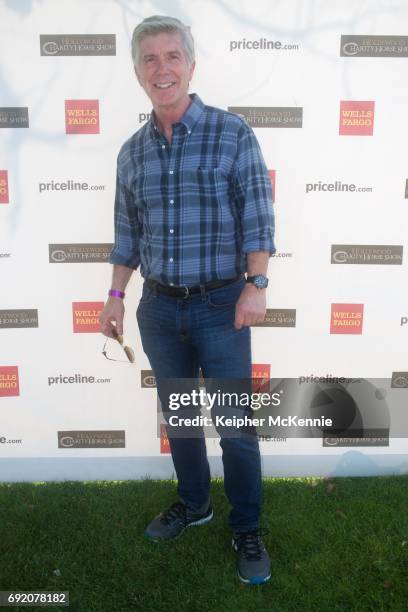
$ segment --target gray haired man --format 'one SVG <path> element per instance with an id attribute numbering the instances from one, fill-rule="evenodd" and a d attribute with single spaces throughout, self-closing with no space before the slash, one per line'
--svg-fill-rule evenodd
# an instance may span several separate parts
<path id="1" fill-rule="evenodd" d="M 200 367 L 206 379 L 251 379 L 250 326 L 264 320 L 266 305 L 267 269 L 269 257 L 275 250 L 273 241 L 274 225 L 270 179 L 257 141 L 250 127 L 238 116 L 204 104 L 196 94 L 187 94 L 195 67 L 194 44 L 189 28 L 173 17 L 152 16 L 140 23 L 133 33 L 132 52 L 136 77 L 154 106 L 150 121 L 124 143 L 118 157 L 115 209 L 115 244 L 109 260 L 114 265 L 111 294 L 101 315 L 101 330 L 107 337 L 123 333 L 124 291 L 133 270 L 139 268 L 144 279 L 143 292 L 137 311 L 137 316 L 143 347 L 156 377 L 160 397 L 167 379 L 197 379 Z M 233 532 L 233 548 L 238 554 L 238 575 L 244 583 L 260 584 L 270 579 L 270 560 L 262 542 L 259 521 L 261 502 L 261 469 L 259 448 L 256 431 L 244 436 L 226 436 L 219 430 L 223 455 L 225 491 L 232 507 L 228 521 Z M 179 501 L 153 519 L 146 529 L 146 535 L 154 541 L 170 540 L 181 534 L 187 527 L 207 523 L 213 516 L 210 494 L 210 473 L 204 436 L 174 437 L 168 436 L 177 476 Z"/>

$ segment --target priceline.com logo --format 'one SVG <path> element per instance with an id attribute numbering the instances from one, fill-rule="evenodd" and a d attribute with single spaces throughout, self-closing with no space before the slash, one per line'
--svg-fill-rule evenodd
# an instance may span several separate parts
<path id="1" fill-rule="evenodd" d="M 86 182 L 78 182 L 71 179 L 68 179 L 64 181 L 56 181 L 52 180 L 48 182 L 40 182 L 38 186 L 39 188 L 39 192 L 42 193 L 45 191 L 77 191 L 100 190 L 105 190 L 105 185 L 90 185 Z"/>
<path id="2" fill-rule="evenodd" d="M 313 183 L 306 183 L 305 189 L 306 193 L 315 192 L 372 192 L 374 187 L 368 186 L 357 186 L 353 183 L 348 184 L 338 180 L 330 183 L 324 183 L 320 181 Z"/>
<path id="3" fill-rule="evenodd" d="M 94 376 L 85 376 L 76 372 L 74 375 L 64 375 L 60 374 L 52 377 L 48 377 L 48 386 L 60 385 L 67 384 L 83 384 L 106 383 L 110 383 L 112 379 L 108 378 L 98 378 Z"/>
<path id="4" fill-rule="evenodd" d="M 248 40 L 244 38 L 240 40 L 231 40 L 229 43 L 229 51 L 244 50 L 300 50 L 300 45 L 296 43 L 294 44 L 285 44 L 280 41 L 267 40 L 266 38 L 260 38 L 256 40 Z"/>

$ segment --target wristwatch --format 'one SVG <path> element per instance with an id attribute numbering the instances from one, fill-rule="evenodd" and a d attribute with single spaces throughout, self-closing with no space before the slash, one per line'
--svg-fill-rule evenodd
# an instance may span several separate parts
<path id="1" fill-rule="evenodd" d="M 267 288 L 268 284 L 268 278 L 263 275 L 259 274 L 258 275 L 248 276 L 247 275 L 246 282 L 249 283 L 253 284 L 259 289 L 263 289 Z"/>

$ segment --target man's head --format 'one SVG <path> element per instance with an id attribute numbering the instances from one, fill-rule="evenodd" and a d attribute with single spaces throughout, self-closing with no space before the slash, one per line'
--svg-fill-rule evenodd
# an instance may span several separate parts
<path id="1" fill-rule="evenodd" d="M 137 69 L 140 61 L 140 42 L 147 36 L 154 36 L 163 33 L 179 34 L 187 62 L 191 66 L 195 61 L 194 41 L 189 27 L 185 25 L 179 20 L 173 17 L 156 15 L 145 19 L 135 28 L 132 37 L 132 57 L 134 65 Z"/>
<path id="2" fill-rule="evenodd" d="M 195 67 L 194 50 L 194 42 L 189 28 L 176 18 L 164 16 L 153 16 L 144 20 L 135 28 L 132 38 L 132 55 L 136 76 L 152 102 L 155 109 L 168 108 L 176 108 L 184 103 L 188 96 L 188 87 Z"/>

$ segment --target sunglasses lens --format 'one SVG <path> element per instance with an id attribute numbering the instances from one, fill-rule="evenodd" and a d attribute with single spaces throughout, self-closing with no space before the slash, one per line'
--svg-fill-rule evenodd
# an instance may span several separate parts
<path id="1" fill-rule="evenodd" d="M 134 363 L 135 359 L 134 353 L 133 350 L 129 347 L 125 346 L 124 349 L 125 352 L 128 359 L 131 363 Z"/>
<path id="2" fill-rule="evenodd" d="M 123 361 L 123 354 L 122 350 L 124 351 L 128 362 L 133 363 L 135 362 L 135 357 L 134 352 L 131 347 L 121 345 L 121 341 L 123 342 L 123 338 L 118 336 L 115 340 L 120 340 L 119 342 L 109 342 L 109 339 L 106 340 L 102 350 L 102 354 L 103 354 L 105 358 L 111 361 Z M 118 346 L 119 343 L 121 346 Z"/>

